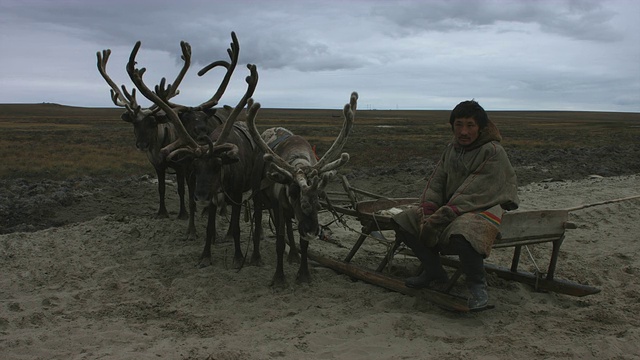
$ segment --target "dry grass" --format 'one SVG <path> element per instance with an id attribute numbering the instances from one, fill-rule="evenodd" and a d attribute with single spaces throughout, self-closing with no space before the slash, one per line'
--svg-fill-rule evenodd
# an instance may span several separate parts
<path id="1" fill-rule="evenodd" d="M 61 179 L 85 175 L 102 175 L 127 176 L 154 172 L 144 154 L 135 150 L 132 126 L 120 120 L 121 108 L 81 108 L 47 104 L 20 105 L 6 104 L 0 106 L 0 152 L 2 159 L 0 178 L 28 177 Z M 640 143 L 640 113 L 556 112 L 508 112 L 489 112 L 489 114 L 501 130 L 506 148 L 529 149 L 596 147 L 616 145 L 631 145 Z M 448 122 L 448 111 L 359 110 L 356 116 L 356 124 L 345 150 L 353 156 L 347 167 L 393 166 L 411 157 L 422 157 L 435 160 L 451 137 Z M 342 109 L 328 110 L 261 109 L 257 119 L 260 130 L 275 126 L 282 126 L 306 137 L 317 149 L 319 154 L 324 153 L 340 130 L 342 123 Z"/>

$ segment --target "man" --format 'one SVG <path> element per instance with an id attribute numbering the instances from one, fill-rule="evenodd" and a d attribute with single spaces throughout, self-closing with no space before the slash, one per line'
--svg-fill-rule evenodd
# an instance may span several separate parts
<path id="1" fill-rule="evenodd" d="M 517 178 L 504 149 L 500 144 L 501 135 L 482 107 L 474 100 L 461 102 L 452 110 L 449 121 L 455 137 L 444 151 L 420 198 L 420 206 L 406 210 L 392 218 L 396 224 L 396 238 L 410 247 L 422 263 L 424 270 L 419 276 L 408 278 L 405 283 L 406 287 L 421 288 L 447 281 L 448 277 L 441 264 L 440 254 L 458 254 L 470 295 L 468 303 L 471 310 L 482 310 L 489 304 L 483 259 L 489 255 L 505 210 L 512 210 L 518 208 Z"/>

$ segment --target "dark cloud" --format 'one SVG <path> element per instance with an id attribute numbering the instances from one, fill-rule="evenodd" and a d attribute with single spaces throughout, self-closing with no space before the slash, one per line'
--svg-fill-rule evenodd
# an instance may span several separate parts
<path id="1" fill-rule="evenodd" d="M 464 31 L 504 23 L 516 23 L 533 24 L 539 27 L 542 31 L 565 36 L 572 39 L 598 41 L 614 41 L 620 38 L 621 34 L 617 33 L 610 24 L 614 12 L 603 7 L 602 1 L 588 0 L 581 1 L 569 0 L 539 1 L 507 1 L 503 0 L 483 1 L 450 0 L 412 1 L 402 2 L 402 7 L 395 3 L 378 5 L 371 10 L 372 14 L 381 18 L 385 18 L 397 26 L 398 31 L 405 29 L 413 31 Z"/>
<path id="2" fill-rule="evenodd" d="M 357 68 L 359 61 L 356 57 L 335 51 L 333 44 L 318 37 L 307 36 L 302 32 L 291 31 L 290 22 L 305 23 L 305 17 L 314 17 L 302 5 L 288 2 L 270 1 L 190 1 L 186 2 L 170 1 L 126 1 L 118 0 L 106 2 L 70 1 L 42 1 L 36 2 L 11 2 L 2 8 L 25 21 L 57 25 L 70 36 L 88 41 L 99 42 L 116 46 L 132 46 L 137 40 L 142 41 L 144 49 L 164 51 L 170 54 L 176 54 L 176 61 L 179 61 L 179 44 L 183 39 L 193 45 L 193 64 L 204 65 L 226 54 L 225 50 L 231 41 L 230 32 L 235 31 L 239 37 L 244 61 L 250 63 L 259 63 L 263 69 L 288 68 L 303 71 L 320 71 Z"/>

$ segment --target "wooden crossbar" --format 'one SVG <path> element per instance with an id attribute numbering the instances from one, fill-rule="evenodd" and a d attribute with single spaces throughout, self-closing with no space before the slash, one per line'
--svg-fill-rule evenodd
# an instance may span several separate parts
<path id="1" fill-rule="evenodd" d="M 565 210 L 535 210 L 531 211 L 522 211 L 508 212 L 504 214 L 500 228 L 500 234 L 494 243 L 494 247 L 507 246 L 512 246 L 517 243 L 523 244 L 528 243 L 545 242 L 551 241 L 555 238 L 558 238 L 563 236 L 567 228 L 575 228 L 575 225 L 568 222 L 569 211 Z"/>

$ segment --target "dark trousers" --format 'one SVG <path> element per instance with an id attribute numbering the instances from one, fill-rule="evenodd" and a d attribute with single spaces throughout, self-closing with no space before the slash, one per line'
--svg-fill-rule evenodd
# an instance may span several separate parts
<path id="1" fill-rule="evenodd" d="M 484 268 L 484 256 L 476 251 L 466 239 L 460 235 L 453 235 L 450 240 L 446 248 L 446 254 L 458 254 L 462 270 L 465 275 L 468 286 L 486 284 L 486 280 Z M 427 247 L 426 245 L 410 234 L 399 228 L 396 232 L 397 240 L 404 242 L 411 249 L 421 262 L 425 270 L 431 277 L 436 278 L 440 277 L 444 272 L 440 258 L 440 249 Z"/>

